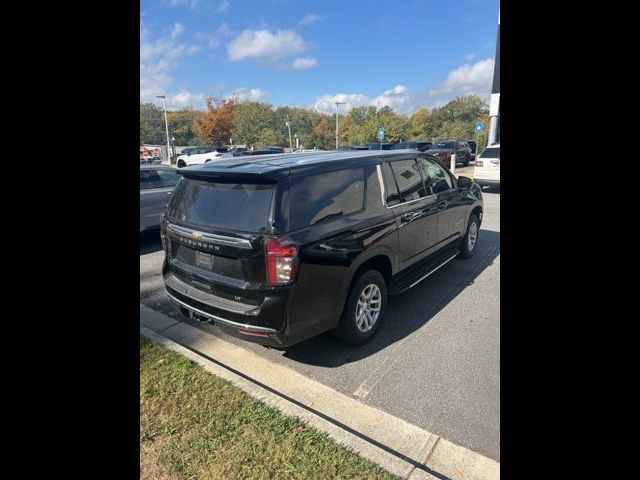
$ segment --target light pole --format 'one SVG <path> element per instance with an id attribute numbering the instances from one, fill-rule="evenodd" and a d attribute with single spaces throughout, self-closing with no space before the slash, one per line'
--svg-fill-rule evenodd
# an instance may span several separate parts
<path id="1" fill-rule="evenodd" d="M 173 159 L 176 155 L 175 144 L 175 137 L 172 135 L 171 139 L 172 143 L 172 156 L 169 162 L 171 164 Z"/>
<path id="2" fill-rule="evenodd" d="M 166 131 L 167 151 L 167 156 L 169 156 L 170 149 L 169 136 L 166 105 L 166 96 L 162 95 L 157 95 L 156 98 L 162 98 L 163 100 L 164 111 L 164 115 Z"/>
<path id="3" fill-rule="evenodd" d="M 285 122 L 286 125 L 288 129 L 289 140 L 290 146 L 290 153 L 293 153 L 292 144 L 291 134 L 289 118 L 287 114 L 287 119 Z"/>
<path id="4" fill-rule="evenodd" d="M 346 104 L 346 102 L 334 102 L 336 106 L 336 150 L 338 150 L 339 146 L 339 135 L 338 137 L 339 131 L 339 119 L 338 106 Z"/>

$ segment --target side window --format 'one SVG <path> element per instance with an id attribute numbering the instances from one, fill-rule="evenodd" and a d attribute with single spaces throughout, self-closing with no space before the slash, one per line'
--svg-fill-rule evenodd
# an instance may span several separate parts
<path id="1" fill-rule="evenodd" d="M 152 170 L 140 170 L 140 190 L 146 190 L 155 188 L 159 188 L 157 178 Z"/>
<path id="2" fill-rule="evenodd" d="M 422 177 L 419 170 L 415 159 L 409 160 L 402 160 L 390 162 L 398 187 L 400 196 L 402 202 L 406 202 L 427 196 L 427 192 L 424 185 Z"/>
<path id="3" fill-rule="evenodd" d="M 160 179 L 162 187 L 174 187 L 178 182 L 181 178 L 181 175 L 171 170 L 163 169 L 158 169 L 156 172 Z"/>
<path id="4" fill-rule="evenodd" d="M 289 230 L 293 230 L 305 227 L 331 218 L 356 212 L 362 209 L 364 205 L 364 168 L 355 168 L 326 173 L 295 177 L 291 177 L 290 198 L 289 202 L 290 214 Z"/>
<path id="5" fill-rule="evenodd" d="M 430 186 L 434 194 L 436 194 L 453 188 L 453 183 L 451 178 L 447 173 L 437 162 L 427 159 L 423 158 L 427 176 L 427 182 Z"/>
<path id="6" fill-rule="evenodd" d="M 400 199 L 396 182 L 392 171 L 389 163 L 383 163 L 381 167 L 385 190 L 386 199 L 385 199 L 387 206 L 391 206 L 396 205 L 400 203 Z"/>

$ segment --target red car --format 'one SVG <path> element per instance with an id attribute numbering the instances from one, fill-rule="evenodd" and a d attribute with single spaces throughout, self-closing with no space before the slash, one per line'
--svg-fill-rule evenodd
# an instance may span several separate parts
<path id="1" fill-rule="evenodd" d="M 428 152 L 436 157 L 447 166 L 450 164 L 451 156 L 454 152 L 456 156 L 456 163 L 462 163 L 465 167 L 469 165 L 472 155 L 472 151 L 467 142 L 460 140 L 455 140 L 451 139 L 449 140 L 444 140 L 436 142 Z"/>

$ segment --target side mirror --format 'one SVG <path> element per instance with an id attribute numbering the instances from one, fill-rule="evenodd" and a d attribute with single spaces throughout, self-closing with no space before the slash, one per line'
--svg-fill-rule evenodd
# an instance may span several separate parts
<path id="1" fill-rule="evenodd" d="M 473 181 L 471 178 L 463 176 L 459 176 L 457 179 L 457 184 L 459 191 L 469 191 L 473 183 Z"/>

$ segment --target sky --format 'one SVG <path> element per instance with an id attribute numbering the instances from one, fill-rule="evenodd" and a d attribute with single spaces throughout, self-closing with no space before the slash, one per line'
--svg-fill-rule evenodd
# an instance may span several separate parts
<path id="1" fill-rule="evenodd" d="M 459 95 L 476 94 L 488 101 L 490 97 L 496 42 L 499 4 L 496 0 L 140 0 L 140 102 L 162 103 L 155 95 L 166 95 L 168 111 L 188 106 L 204 109 L 207 96 L 235 97 L 242 101 L 261 101 L 277 106 L 300 106 L 334 114 L 336 101 L 346 102 L 339 111 L 346 114 L 351 108 L 364 105 L 391 106 L 397 111 L 409 115 L 419 108 L 440 106 Z"/>

